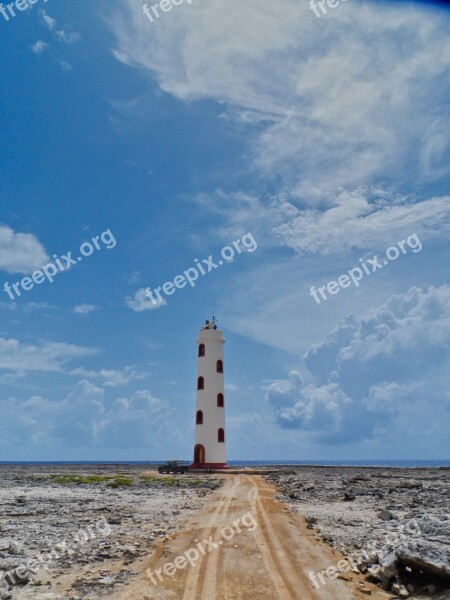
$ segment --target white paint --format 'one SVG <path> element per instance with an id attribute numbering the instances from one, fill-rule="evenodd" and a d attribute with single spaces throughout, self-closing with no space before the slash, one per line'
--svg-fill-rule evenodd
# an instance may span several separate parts
<path id="1" fill-rule="evenodd" d="M 226 444 L 225 407 L 217 407 L 217 397 L 219 393 L 223 394 L 226 403 L 224 388 L 224 373 L 217 373 L 217 361 L 221 360 L 224 365 L 224 338 L 222 330 L 214 329 L 215 323 L 206 324 L 200 331 L 197 341 L 197 356 L 200 344 L 205 344 L 205 356 L 198 356 L 197 377 L 204 377 L 204 390 L 197 390 L 196 397 L 196 416 L 198 411 L 203 411 L 203 424 L 195 425 L 195 445 L 201 444 L 205 449 L 205 464 L 226 464 Z M 218 432 L 221 427 L 225 432 L 225 442 L 218 442 Z"/>

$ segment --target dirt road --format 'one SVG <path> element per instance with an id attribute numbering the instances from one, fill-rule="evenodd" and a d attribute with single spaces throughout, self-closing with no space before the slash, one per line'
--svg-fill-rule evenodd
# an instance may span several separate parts
<path id="1" fill-rule="evenodd" d="M 312 571 L 319 572 L 338 563 L 343 557 L 319 541 L 315 532 L 306 528 L 302 518 L 272 499 L 275 490 L 260 476 L 227 475 L 223 486 L 212 495 L 209 502 L 188 525 L 186 529 L 158 545 L 139 578 L 119 593 L 113 595 L 114 600 L 307 600 L 358 600 L 369 595 L 375 600 L 385 600 L 392 597 L 369 584 L 363 583 L 361 576 L 346 572 L 343 579 L 332 579 L 323 576 L 324 586 L 318 578 L 316 589 L 308 575 Z"/>

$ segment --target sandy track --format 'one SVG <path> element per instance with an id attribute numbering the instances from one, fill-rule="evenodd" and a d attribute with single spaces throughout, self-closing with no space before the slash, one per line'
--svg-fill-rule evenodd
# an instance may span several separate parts
<path id="1" fill-rule="evenodd" d="M 272 499 L 274 490 L 261 476 L 231 475 L 225 477 L 224 486 L 213 494 L 208 503 L 188 525 L 186 529 L 176 534 L 169 540 L 158 545 L 139 578 L 124 589 L 110 596 L 116 600 L 303 600 L 358 600 L 366 597 L 370 589 L 373 600 L 386 600 L 389 596 L 374 586 L 364 584 L 366 593 L 361 592 L 362 578 L 352 573 L 345 574 L 348 581 L 326 578 L 326 585 L 316 590 L 307 575 L 311 571 L 319 571 L 337 563 L 343 557 L 316 539 L 314 531 L 306 529 L 303 519 Z M 163 581 L 154 586 L 146 573 L 147 567 L 154 572 L 186 551 L 197 547 L 204 540 L 204 553 L 200 552 L 194 568 L 188 565 L 170 577 L 162 573 Z M 255 527 L 246 519 L 247 527 L 235 523 L 250 511 L 254 516 Z M 235 536 L 225 540 L 221 529 L 226 526 L 234 529 Z M 230 537 L 230 528 L 226 537 Z"/>
<path id="2" fill-rule="evenodd" d="M 240 483 L 238 478 L 232 487 L 225 490 L 210 520 L 209 527 L 200 534 L 199 540 L 208 539 L 212 533 L 213 539 L 217 538 L 217 531 L 218 527 L 227 525 L 227 518 L 230 506 L 237 494 L 237 489 Z M 202 600 L 208 598 L 216 598 L 216 586 L 219 552 L 215 551 L 205 556 L 207 564 L 204 570 L 204 581 L 203 590 L 201 596 Z M 197 590 L 201 582 L 199 575 L 202 569 L 202 565 L 204 558 L 201 554 L 195 568 L 189 569 L 185 584 L 185 588 L 183 596 L 183 600 L 189 600 L 197 597 Z"/>

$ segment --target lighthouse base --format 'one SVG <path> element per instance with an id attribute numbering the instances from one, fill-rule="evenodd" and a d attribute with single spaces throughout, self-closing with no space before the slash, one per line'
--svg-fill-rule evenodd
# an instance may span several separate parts
<path id="1" fill-rule="evenodd" d="M 224 470 L 229 469 L 229 466 L 225 463 L 192 463 L 189 468 L 189 470 L 200 470 L 211 469 Z"/>

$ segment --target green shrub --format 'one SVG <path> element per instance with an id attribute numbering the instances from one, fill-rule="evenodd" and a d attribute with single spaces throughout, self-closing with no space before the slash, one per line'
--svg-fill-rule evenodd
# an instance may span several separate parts
<path id="1" fill-rule="evenodd" d="M 134 482 L 132 478 L 116 475 L 55 475 L 51 477 L 55 483 L 63 484 L 92 485 L 96 485 L 104 483 L 111 487 L 132 486 Z"/>
<path id="2" fill-rule="evenodd" d="M 115 488 L 128 486 L 128 487 L 133 485 L 134 481 L 132 478 L 117 476 L 116 476 L 113 481 L 111 481 L 107 484 L 109 488 L 110 487 Z"/>

